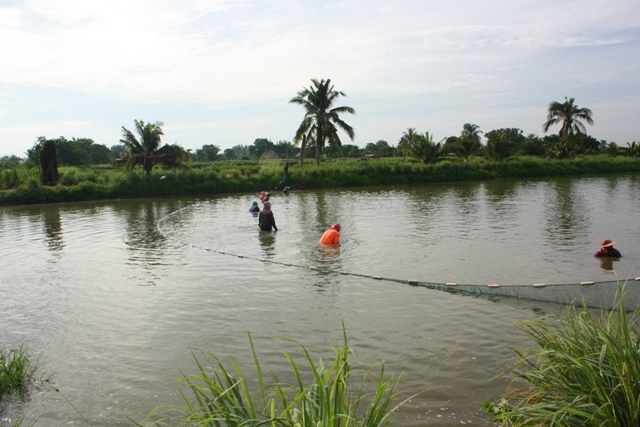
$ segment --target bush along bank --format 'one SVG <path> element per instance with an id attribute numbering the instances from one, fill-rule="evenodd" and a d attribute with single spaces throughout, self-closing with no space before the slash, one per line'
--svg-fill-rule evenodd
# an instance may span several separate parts
<path id="1" fill-rule="evenodd" d="M 61 179 L 57 186 L 42 186 L 37 178 L 37 171 L 2 172 L 10 177 L 0 176 L 0 182 L 13 182 L 14 188 L 0 192 L 0 205 L 19 204 L 48 203 L 125 198 L 160 197 L 221 194 L 262 191 L 274 188 L 282 178 L 284 161 L 248 162 L 215 162 L 185 171 L 164 171 L 159 168 L 146 177 L 141 170 L 128 173 L 118 170 L 99 168 L 84 169 L 74 168 L 61 168 Z M 629 173 L 640 172 L 640 158 L 593 156 L 586 156 L 567 160 L 550 160 L 533 157 L 520 157 L 503 162 L 494 162 L 479 158 L 469 162 L 443 161 L 432 165 L 408 161 L 403 158 L 387 158 L 364 161 L 351 159 L 329 161 L 317 166 L 306 162 L 303 172 L 296 165 L 289 168 L 292 189 L 297 189 L 301 184 L 310 189 L 387 185 L 418 184 L 436 182 L 480 180 L 511 178 L 547 177 L 609 173 Z"/>

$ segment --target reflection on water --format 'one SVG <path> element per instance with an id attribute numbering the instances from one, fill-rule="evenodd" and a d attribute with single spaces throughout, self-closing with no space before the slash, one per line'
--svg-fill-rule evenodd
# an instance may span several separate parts
<path id="1" fill-rule="evenodd" d="M 65 244 L 62 231 L 60 212 L 60 208 L 56 206 L 49 208 L 49 207 L 42 210 L 44 231 L 46 236 L 45 241 L 49 249 L 54 253 L 62 251 L 64 248 Z"/>
<path id="2" fill-rule="evenodd" d="M 600 266 L 603 270 L 612 271 L 614 268 L 614 262 L 618 262 L 620 260 L 617 258 L 605 257 L 601 257 L 599 258 L 600 262 Z"/>
<path id="3" fill-rule="evenodd" d="M 160 403 L 182 403 L 171 379 L 194 368 L 189 348 L 200 347 L 217 355 L 232 354 L 242 366 L 254 363 L 247 344 L 247 330 L 265 356 L 264 367 L 280 375 L 288 365 L 275 361 L 280 352 L 278 337 L 293 338 L 306 346 L 316 356 L 325 358 L 341 340 L 343 320 L 358 361 L 370 366 L 383 359 L 388 372 L 405 372 L 402 390 L 410 394 L 428 387 L 428 392 L 415 398 L 395 414 L 395 426 L 489 425 L 480 403 L 505 391 L 506 381 L 489 381 L 515 360 L 508 348 L 527 345 L 512 323 L 563 311 L 562 305 L 511 298 L 478 298 L 406 285 L 406 279 L 464 283 L 559 283 L 610 280 L 615 272 L 623 277 L 640 264 L 640 235 L 636 214 L 640 209 L 640 174 L 604 177 L 519 180 L 299 192 L 271 196 L 279 232 L 261 232 L 247 209 L 256 196 L 251 194 L 191 199 L 133 200 L 0 209 L 0 253 L 4 254 L 0 283 L 0 342 L 11 345 L 23 342 L 40 355 L 43 368 L 54 375 L 54 383 L 95 426 L 130 425 L 121 412 L 140 420 Z M 8 410 L 11 416 L 25 412 L 49 426 L 60 427 L 84 422 L 56 394 L 46 392 Z M 604 237 L 615 239 L 624 257 L 619 260 L 593 258 Z M 320 245 L 317 239 L 335 221 L 342 224 L 340 245 Z M 398 279 L 404 282 L 370 280 L 373 275 Z M 342 275 L 341 271 L 369 276 Z M 259 262 L 263 257 L 277 262 Z"/>

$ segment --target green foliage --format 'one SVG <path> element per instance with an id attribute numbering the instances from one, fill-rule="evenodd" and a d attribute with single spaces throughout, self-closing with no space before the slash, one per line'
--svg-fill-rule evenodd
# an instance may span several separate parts
<path id="1" fill-rule="evenodd" d="M 411 141 L 407 144 L 407 155 L 412 158 L 420 161 L 425 164 L 434 163 L 440 160 L 444 154 L 441 148 L 442 142 L 435 143 L 433 135 L 426 131 L 424 135 L 414 134 Z"/>
<path id="2" fill-rule="evenodd" d="M 512 134 L 506 129 L 501 129 L 497 130 L 493 130 L 487 133 L 486 132 L 487 142 L 484 153 L 486 159 L 499 162 L 507 160 L 513 156 L 517 150 L 517 146 Z"/>
<path id="3" fill-rule="evenodd" d="M 385 380 L 384 364 L 377 375 L 367 371 L 360 374 L 352 364 L 351 350 L 343 327 L 343 348 L 334 348 L 334 361 L 316 363 L 305 347 L 300 346 L 305 358 L 303 365 L 299 364 L 290 353 L 283 352 L 295 380 L 293 384 L 281 382 L 274 373 L 270 383 L 265 377 L 250 335 L 249 336 L 255 367 L 256 390 L 252 390 L 246 377 L 233 356 L 229 356 L 229 363 L 234 369 L 226 368 L 221 358 L 213 354 L 193 355 L 199 372 L 179 379 L 190 393 L 191 398 L 182 390 L 185 405 L 179 409 L 183 415 L 179 425 L 255 427 L 265 425 L 277 426 L 380 427 L 389 425 L 391 414 L 406 401 L 394 406 L 394 399 L 397 395 L 396 387 L 401 378 L 392 376 Z M 355 388 L 350 385 L 354 381 L 360 381 L 360 386 Z M 308 376 L 307 369 L 312 379 L 308 382 L 303 379 Z M 204 359 L 212 366 L 205 366 Z"/>
<path id="4" fill-rule="evenodd" d="M 640 326 L 640 312 L 628 313 L 624 305 L 624 287 L 620 286 L 616 306 L 610 310 L 602 309 L 599 314 L 595 314 L 585 307 L 579 309 L 572 305 L 567 308 L 566 319 L 556 318 L 519 323 L 519 328 L 537 345 L 535 350 L 515 350 L 518 359 L 511 372 L 514 388 L 495 402 L 484 402 L 492 421 L 512 426 L 636 426 L 640 425 Z M 516 385 L 515 380 L 524 380 L 526 386 Z"/>
<path id="5" fill-rule="evenodd" d="M 565 96 L 565 103 L 553 102 L 549 104 L 547 120 L 543 125 L 543 129 L 546 134 L 550 127 L 556 124 L 561 124 L 561 128 L 558 134 L 564 141 L 569 140 L 570 136 L 579 133 L 586 133 L 586 129 L 582 121 L 584 121 L 593 126 L 592 111 L 587 108 L 579 108 L 574 102 L 574 98 L 567 99 Z"/>
<path id="6" fill-rule="evenodd" d="M 316 164 L 320 164 L 320 156 L 327 140 L 332 147 L 338 149 L 342 144 L 338 132 L 338 128 L 342 129 L 352 141 L 355 136 L 354 129 L 340 118 L 340 114 L 346 113 L 355 114 L 355 110 L 351 107 L 346 106 L 332 107 L 340 96 L 346 96 L 345 92 L 335 91 L 330 79 L 320 81 L 312 79 L 312 86 L 297 93 L 296 97 L 292 98 L 289 102 L 303 106 L 305 110 L 305 116 L 295 135 L 294 142 L 302 144 L 301 149 L 304 153 L 304 148 L 311 139 L 315 143 L 316 151 Z"/>
<path id="7" fill-rule="evenodd" d="M 28 386 L 33 379 L 38 368 L 37 364 L 32 361 L 32 356 L 23 345 L 16 349 L 7 349 L 0 342 L 0 399 L 9 394 L 14 396 L 21 397 L 25 395 L 28 391 Z"/>
<path id="8" fill-rule="evenodd" d="M 167 169 L 172 168 L 178 169 L 189 165 L 191 161 L 189 153 L 176 143 L 171 145 L 167 144 L 160 146 L 163 133 L 161 128 L 162 124 L 158 122 L 154 124 L 142 121 L 134 120 L 137 132 L 140 137 L 140 142 L 134 134 L 123 126 L 122 131 L 123 137 L 120 141 L 124 146 L 124 156 L 122 160 L 126 169 L 131 171 L 137 166 L 141 166 L 148 176 L 156 165 L 160 164 Z"/>
<path id="9" fill-rule="evenodd" d="M 8 171 L 0 172 L 0 185 L 6 182 L 8 174 L 17 174 L 18 180 L 11 178 L 12 190 L 0 192 L 0 204 L 50 203 L 72 201 L 141 197 L 156 197 L 218 194 L 244 192 L 256 192 L 272 189 L 280 182 L 285 161 L 278 159 L 236 160 L 197 164 L 187 171 L 153 170 L 149 176 L 139 170 L 130 172 L 102 167 L 80 168 L 61 167 L 62 185 L 51 187 L 40 186 L 39 172 L 24 165 L 18 166 L 14 172 Z M 527 156 L 513 158 L 508 162 L 493 162 L 477 156 L 468 162 L 443 161 L 435 163 L 410 162 L 402 158 L 388 157 L 364 162 L 359 159 L 332 159 L 317 166 L 313 160 L 307 160 L 303 171 L 289 169 L 292 190 L 303 184 L 309 189 L 366 186 L 522 177 L 533 177 L 625 172 L 640 172 L 640 157 L 619 156 L 614 158 L 600 155 L 577 157 L 560 161 Z"/>

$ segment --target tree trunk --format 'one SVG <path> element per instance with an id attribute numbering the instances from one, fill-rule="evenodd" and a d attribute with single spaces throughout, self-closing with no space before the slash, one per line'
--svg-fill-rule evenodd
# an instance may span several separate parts
<path id="1" fill-rule="evenodd" d="M 301 145 L 300 157 L 299 159 L 300 165 L 300 169 L 302 173 L 304 166 L 304 152 L 306 148 L 307 140 L 307 136 L 305 135 L 303 135 Z"/>

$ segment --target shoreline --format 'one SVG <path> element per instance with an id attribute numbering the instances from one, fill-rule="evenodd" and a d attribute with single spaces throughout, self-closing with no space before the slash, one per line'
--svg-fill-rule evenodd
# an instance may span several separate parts
<path id="1" fill-rule="evenodd" d="M 220 194 L 233 194 L 269 190 L 276 186 L 282 179 L 284 160 L 277 161 L 214 162 L 185 171 L 168 171 L 158 168 L 146 177 L 141 171 L 125 172 L 115 169 L 60 167 L 61 183 L 51 187 L 40 185 L 32 170 L 26 170 L 28 177 L 16 188 L 0 192 L 0 206 L 58 203 L 85 201 L 184 196 L 202 196 Z M 532 157 L 520 157 L 504 162 L 492 162 L 477 158 L 469 163 L 444 161 L 434 164 L 424 164 L 407 161 L 403 158 L 386 158 L 364 161 L 353 159 L 332 159 L 318 166 L 306 163 L 303 173 L 296 167 L 290 167 L 291 188 L 296 191 L 302 184 L 309 189 L 359 187 L 385 185 L 424 184 L 432 182 L 474 181 L 516 178 L 534 178 L 640 172 L 640 157 L 625 157 L 586 156 L 567 160 L 551 160 Z"/>

